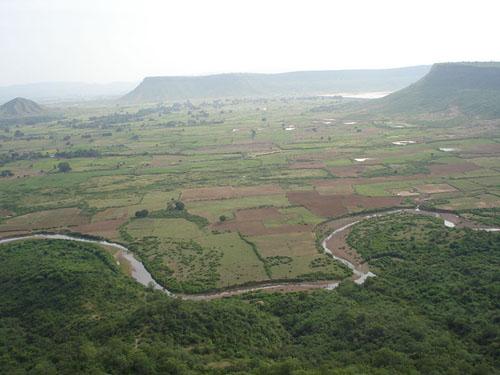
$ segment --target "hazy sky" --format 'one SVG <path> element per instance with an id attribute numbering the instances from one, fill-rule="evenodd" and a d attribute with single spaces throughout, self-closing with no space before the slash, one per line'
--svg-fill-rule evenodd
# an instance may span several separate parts
<path id="1" fill-rule="evenodd" d="M 140 81 L 144 76 L 157 75 L 202 74 L 225 72 L 272 72 L 302 70 L 396 67 L 446 61 L 481 60 L 500 60 L 499 25 L 500 0 L 342 0 L 303 0 L 99 0 L 0 0 L 0 85 L 46 81 L 85 81 L 89 82 Z"/>

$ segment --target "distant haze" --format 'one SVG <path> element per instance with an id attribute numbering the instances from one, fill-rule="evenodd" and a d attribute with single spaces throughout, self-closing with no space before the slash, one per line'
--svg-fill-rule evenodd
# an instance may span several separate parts
<path id="1" fill-rule="evenodd" d="M 498 44 L 498 16 L 500 12 L 500 2 L 493 0 L 460 1 L 452 0 L 378 0 L 325 1 L 201 0 L 164 1 L 158 0 L 94 0 L 78 1 L 56 0 L 0 0 L 0 86 L 51 81 L 94 82 L 140 82 L 145 76 L 194 75 L 227 72 L 283 72 L 287 71 L 400 67 L 448 61 L 479 61 L 500 60 Z"/>

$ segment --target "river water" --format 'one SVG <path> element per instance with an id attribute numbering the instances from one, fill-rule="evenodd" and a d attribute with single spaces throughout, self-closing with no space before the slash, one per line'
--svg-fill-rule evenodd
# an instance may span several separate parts
<path id="1" fill-rule="evenodd" d="M 309 281 L 299 282 L 269 282 L 259 285 L 236 288 L 224 291 L 194 295 L 174 294 L 156 282 L 150 273 L 144 266 L 142 262 L 135 258 L 132 252 L 124 246 L 117 243 L 101 240 L 96 240 L 59 234 L 35 234 L 29 235 L 0 239 L 0 245 L 16 241 L 31 239 L 48 239 L 65 240 L 96 244 L 116 249 L 118 252 L 118 258 L 124 258 L 129 262 L 131 270 L 131 277 L 139 283 L 145 286 L 160 290 L 170 296 L 177 297 L 189 300 L 207 300 L 225 297 L 253 291 L 289 288 L 300 290 L 319 288 L 330 290 L 334 289 L 339 285 L 339 281 L 323 281 L 313 282 Z M 443 222 L 446 227 L 451 228 L 459 225 L 477 230 L 482 230 L 492 232 L 500 231 L 500 228 L 483 228 L 469 222 L 464 222 L 459 216 L 452 214 L 442 214 L 435 212 L 421 210 L 417 207 L 416 209 L 402 209 L 382 212 L 364 216 L 356 216 L 352 217 L 353 221 L 335 230 L 321 242 L 324 252 L 345 265 L 353 271 L 355 284 L 362 284 L 370 277 L 375 277 L 376 275 L 369 271 L 365 272 L 346 259 L 336 255 L 327 246 L 327 242 L 332 238 L 363 220 L 392 214 L 402 212 L 408 212 L 417 214 L 443 218 Z"/>

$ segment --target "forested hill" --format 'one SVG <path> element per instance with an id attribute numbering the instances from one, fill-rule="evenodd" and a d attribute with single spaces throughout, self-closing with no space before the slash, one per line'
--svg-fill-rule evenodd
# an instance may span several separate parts
<path id="1" fill-rule="evenodd" d="M 415 83 L 406 88 L 392 94 L 384 98 L 377 100 L 376 104 L 380 112 L 391 114 L 396 113 L 403 113 L 412 114 L 441 112 L 486 118 L 500 118 L 500 63 L 490 62 L 492 63 L 449 63 L 435 64 L 427 75 Z"/>
<path id="2" fill-rule="evenodd" d="M 220 98 L 291 96 L 326 95 L 347 92 L 395 91 L 402 88 L 418 80 L 429 71 L 429 66 L 416 66 L 403 68 L 372 70 L 342 70 L 320 71 L 307 71 L 273 74 L 236 73 L 201 76 L 180 76 L 146 77 L 137 88 L 123 97 L 121 101 L 130 102 L 152 102 L 170 100 L 178 100 Z"/>

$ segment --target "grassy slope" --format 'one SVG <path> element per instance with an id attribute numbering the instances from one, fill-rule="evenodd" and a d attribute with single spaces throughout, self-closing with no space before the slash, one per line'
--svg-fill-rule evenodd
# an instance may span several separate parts
<path id="1" fill-rule="evenodd" d="M 1 105 L 0 108 L 0 116 L 12 117 L 19 116 L 26 116 L 37 115 L 43 113 L 44 109 L 39 105 L 35 102 L 31 100 L 23 98 L 16 98 Z"/>
<path id="2" fill-rule="evenodd" d="M 392 94 L 378 101 L 381 111 L 385 113 L 407 113 L 407 114 L 448 111 L 457 108 L 462 114 L 487 118 L 498 118 L 500 114 L 500 66 L 496 64 L 458 64 L 436 64 L 426 76 L 411 86 Z"/>

